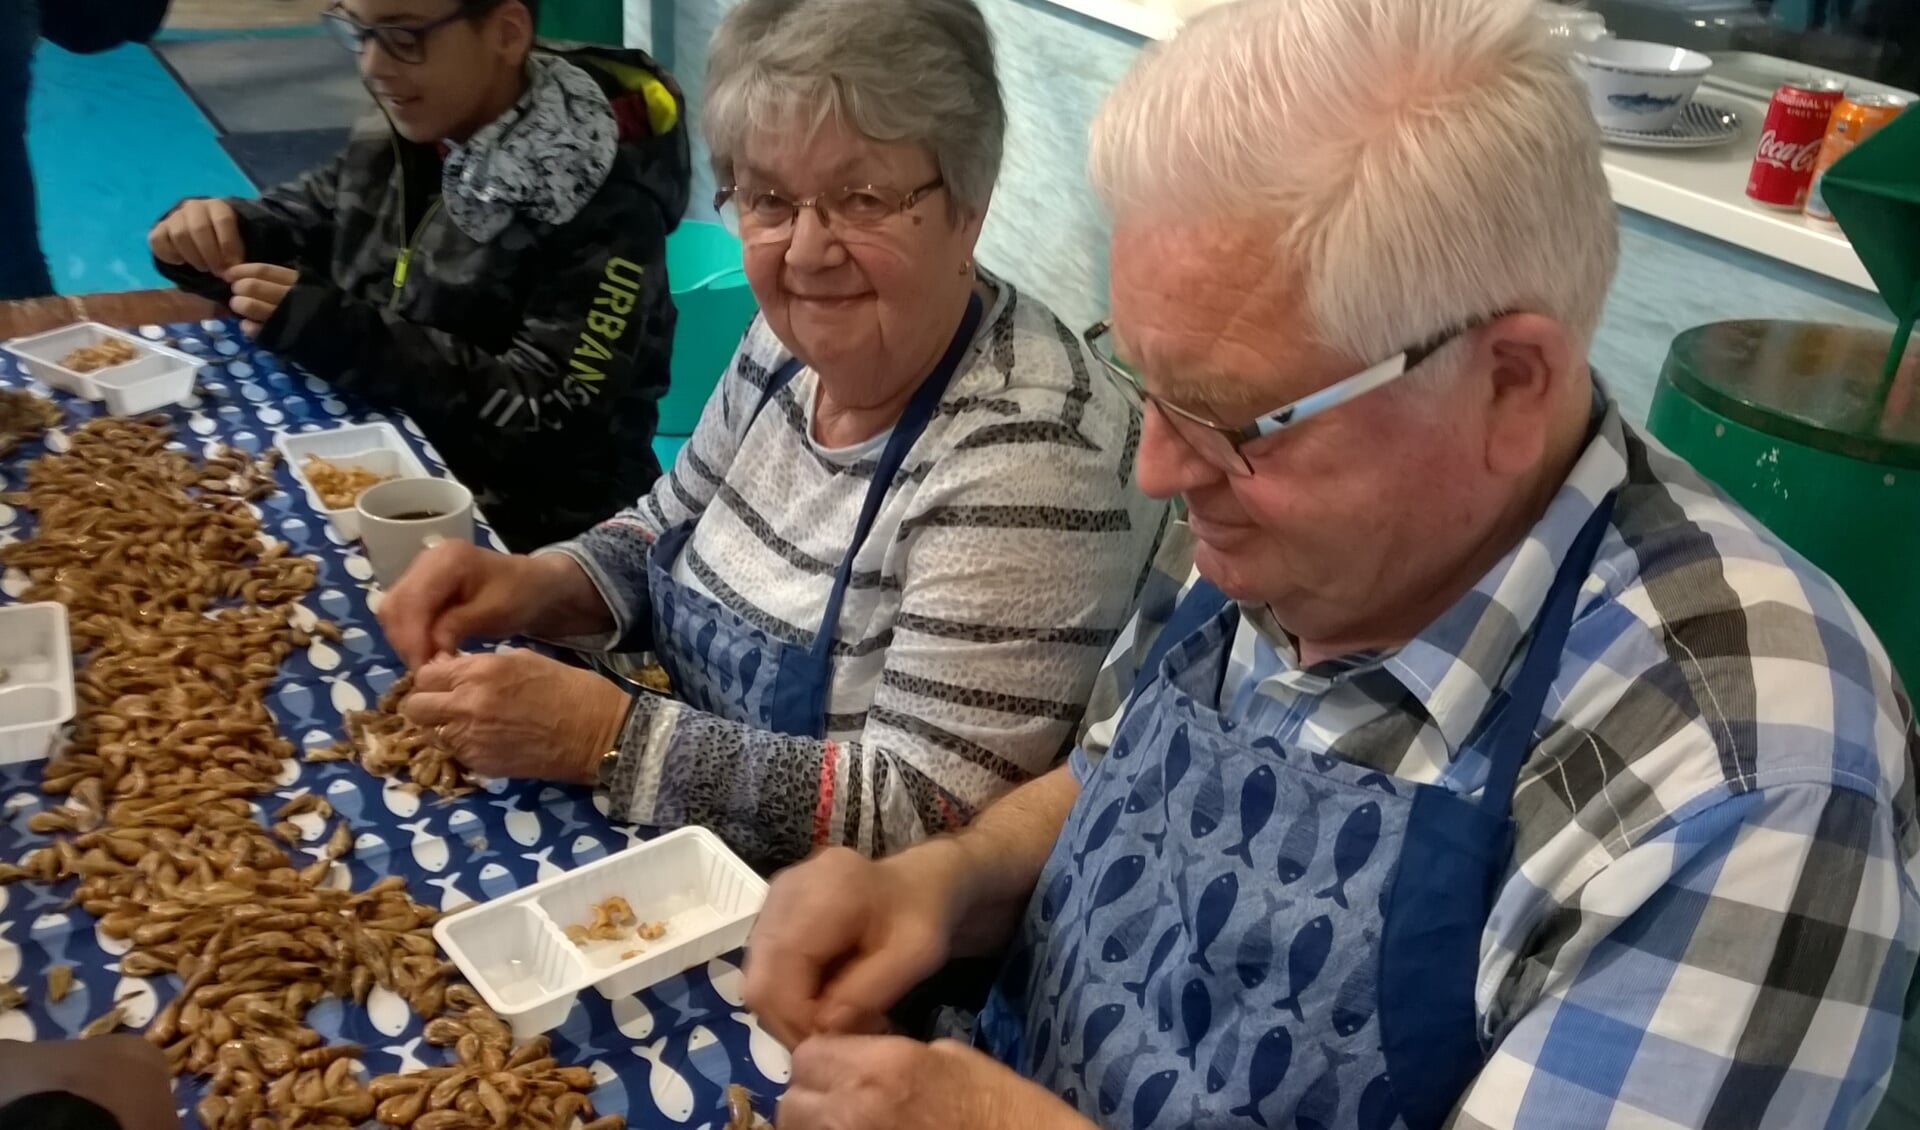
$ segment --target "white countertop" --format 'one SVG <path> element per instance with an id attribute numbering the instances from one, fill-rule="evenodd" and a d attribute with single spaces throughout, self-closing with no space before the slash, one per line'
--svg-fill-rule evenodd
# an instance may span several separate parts
<path id="1" fill-rule="evenodd" d="M 1740 115 L 1740 137 L 1718 147 L 1686 151 L 1652 150 L 1607 146 L 1602 158 L 1615 203 L 1752 251 L 1873 291 L 1876 287 L 1838 226 L 1810 219 L 1799 213 L 1765 207 L 1745 197 L 1745 186 L 1767 104 L 1713 85 L 1704 89 L 1699 97 L 1734 108 Z"/>
<path id="2" fill-rule="evenodd" d="M 1740 112 L 1740 137 L 1715 148 L 1685 151 L 1634 149 L 1608 145 L 1602 159 L 1615 202 L 1623 206 L 1753 252 L 1872 291 L 1876 288 L 1849 243 L 1836 226 L 1754 203 L 1744 193 L 1767 102 L 1752 97 L 1750 89 L 1729 89 L 1710 78 L 1701 95 Z M 1181 12 L 1205 8 L 1217 0 L 1050 0 L 1055 5 L 1147 38 L 1168 39 L 1181 27 Z"/>

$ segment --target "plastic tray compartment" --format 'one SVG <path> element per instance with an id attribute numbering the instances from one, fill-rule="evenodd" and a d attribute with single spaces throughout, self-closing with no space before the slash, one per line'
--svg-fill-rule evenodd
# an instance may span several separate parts
<path id="1" fill-rule="evenodd" d="M 0 607 L 0 668 L 6 675 L 0 682 L 0 764 L 47 758 L 58 732 L 75 714 L 74 682 L 66 608 L 55 601 Z"/>
<path id="2" fill-rule="evenodd" d="M 179 401 L 191 393 L 196 373 L 205 362 L 201 359 L 100 323 L 84 322 L 5 343 L 4 347 L 15 356 L 30 375 L 53 388 L 93 401 L 107 400 L 109 413 L 134 416 Z M 135 360 L 83 373 L 65 367 L 61 362 L 75 350 L 110 339 L 122 340 L 136 351 Z"/>
<path id="3" fill-rule="evenodd" d="M 359 536 L 358 513 L 354 508 L 328 509 L 304 473 L 303 464 L 308 456 L 317 456 L 339 466 L 356 468 L 395 478 L 425 478 L 432 477 L 395 427 L 384 422 L 299 433 L 281 432 L 274 441 L 288 461 L 294 477 L 303 488 L 312 507 L 325 514 L 342 536 L 350 540 Z"/>
<path id="4" fill-rule="evenodd" d="M 767 884 L 705 828 L 684 828 L 443 919 L 435 926 L 435 938 L 495 1011 L 509 1023 L 519 1040 L 563 1024 L 579 992 L 591 986 L 610 1000 L 627 996 L 745 944 L 766 894 Z M 641 923 L 664 923 L 665 935 L 651 942 L 628 936 L 576 945 L 564 934 L 565 926 L 589 924 L 594 906 L 613 896 L 624 897 Z"/>
<path id="5" fill-rule="evenodd" d="M 200 363 L 189 357 L 178 358 L 159 352 L 153 352 L 138 360 L 98 371 L 95 384 L 111 414 L 119 416 L 140 415 L 182 401 L 192 393 L 196 374 Z"/>

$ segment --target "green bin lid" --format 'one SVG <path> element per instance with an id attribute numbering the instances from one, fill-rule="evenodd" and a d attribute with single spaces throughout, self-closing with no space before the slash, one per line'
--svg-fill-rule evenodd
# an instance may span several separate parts
<path id="1" fill-rule="evenodd" d="M 1893 313 L 1896 326 L 1881 375 L 1882 383 L 1878 395 L 1885 397 L 1891 388 L 1899 355 L 1904 353 L 1920 310 L 1920 115 L 1910 110 L 1897 111 L 1895 118 L 1835 162 L 1822 176 L 1822 192 L 1835 218 Z"/>
<path id="2" fill-rule="evenodd" d="M 1740 320 L 1707 324 L 1683 332 L 1673 340 L 1661 378 L 1704 407 L 1768 435 L 1869 463 L 1920 469 L 1920 350 L 1910 350 L 1887 396 L 1883 415 L 1877 411 L 1882 372 L 1892 337 L 1889 330 L 1779 320 Z"/>

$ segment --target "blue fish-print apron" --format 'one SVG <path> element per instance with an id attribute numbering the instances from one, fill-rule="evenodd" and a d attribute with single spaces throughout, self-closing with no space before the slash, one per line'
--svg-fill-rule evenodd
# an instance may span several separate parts
<path id="1" fill-rule="evenodd" d="M 1246 1127 L 1329 1130 L 1439 1127 L 1485 1061 L 1473 1010 L 1480 942 L 1495 890 L 1511 861 L 1510 801 L 1612 508 L 1609 496 L 1582 530 L 1549 590 L 1520 669 L 1467 743 L 1489 759 L 1489 777 L 1479 799 L 1388 776 L 1325 754 L 1309 754 L 1221 718 L 1217 704 L 1239 609 L 1205 581 L 1182 601 L 1148 657 L 1108 755 L 1093 768 L 1040 877 L 1022 929 L 976 1030 L 980 1045 L 1106 1127 Z"/>
<path id="2" fill-rule="evenodd" d="M 971 343 L 983 315 L 978 295 L 971 297 L 964 318 L 939 364 L 918 388 L 895 425 L 880 456 L 847 550 L 835 573 L 817 632 L 810 643 L 789 642 L 769 633 L 709 597 L 674 580 L 672 566 L 693 532 L 695 522 L 684 523 L 660 536 L 649 555 L 648 572 L 655 655 L 670 677 L 676 696 L 700 710 L 769 731 L 808 737 L 823 737 L 832 675 L 832 652 L 843 602 L 856 555 L 868 536 L 894 476 L 933 417 Z M 765 407 L 802 369 L 797 357 L 773 373 L 742 436 L 742 445 Z"/>

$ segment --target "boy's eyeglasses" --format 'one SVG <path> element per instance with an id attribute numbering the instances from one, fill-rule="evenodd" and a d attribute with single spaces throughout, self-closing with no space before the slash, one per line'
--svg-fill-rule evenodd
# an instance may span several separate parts
<path id="1" fill-rule="evenodd" d="M 504 0 L 490 0 L 492 2 L 469 6 L 464 5 L 449 15 L 420 24 L 363 24 L 337 3 L 323 13 L 323 22 L 342 46 L 356 55 L 363 54 L 369 42 L 377 42 L 390 57 L 403 64 L 419 64 L 425 62 L 427 41 L 433 32 L 456 21 L 481 15 L 499 5 Z"/>

